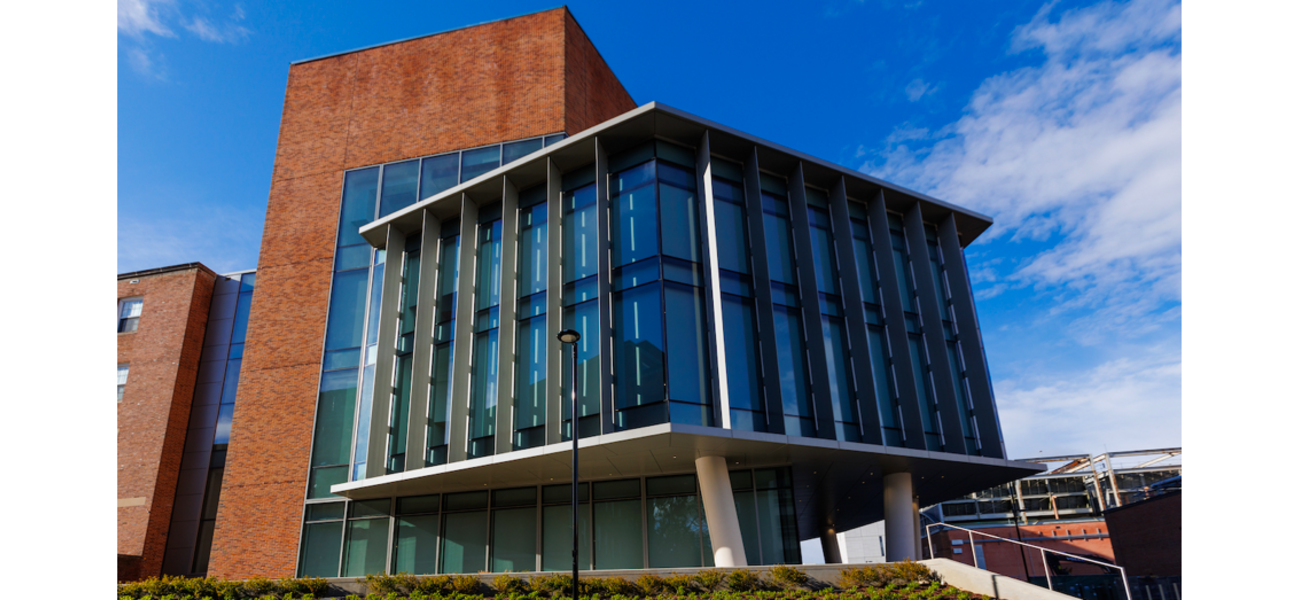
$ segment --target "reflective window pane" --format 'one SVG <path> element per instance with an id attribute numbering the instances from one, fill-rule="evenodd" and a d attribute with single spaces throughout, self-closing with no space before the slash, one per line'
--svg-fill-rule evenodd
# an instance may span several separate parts
<path id="1" fill-rule="evenodd" d="M 534 506 L 523 508 L 513 508 L 493 511 L 493 541 L 491 570 L 495 572 L 514 571 L 533 571 L 536 567 L 536 549 L 537 511 Z"/>
<path id="2" fill-rule="evenodd" d="M 502 164 L 508 164 L 525 156 L 543 148 L 543 138 L 533 139 L 509 143 L 503 145 L 503 151 Z"/>
<path id="3" fill-rule="evenodd" d="M 304 526 L 299 563 L 298 575 L 302 577 L 337 577 L 339 573 L 339 555 L 342 541 L 343 521 L 312 523 Z"/>
<path id="4" fill-rule="evenodd" d="M 376 207 L 379 179 L 379 167 L 371 168 L 348 172 L 345 176 L 344 189 L 340 218 L 340 224 L 337 245 L 341 247 L 367 243 L 359 233 L 359 229 L 376 218 Z"/>
<path id="5" fill-rule="evenodd" d="M 651 257 L 659 253 L 659 234 L 654 182 L 654 161 L 650 161 L 617 174 L 611 177 L 610 192 L 611 252 L 613 266 L 620 266 Z"/>
<path id="6" fill-rule="evenodd" d="M 436 553 L 438 529 L 440 518 L 437 514 L 401 517 L 395 521 L 396 539 L 394 546 L 394 573 L 431 574 L 436 572 Z"/>
<path id="7" fill-rule="evenodd" d="M 385 165 L 383 169 L 379 216 L 384 217 L 413 204 L 416 200 L 420 166 L 420 161 L 413 160 L 405 162 Z"/>
<path id="8" fill-rule="evenodd" d="M 445 514 L 443 523 L 444 537 L 442 545 L 442 573 L 475 573 L 486 570 L 488 510 Z"/>
<path id="9" fill-rule="evenodd" d="M 384 573 L 388 538 L 388 518 L 352 520 L 348 522 L 343 571 L 342 577 L 359 577 L 369 574 L 380 574 Z"/>
<path id="10" fill-rule="evenodd" d="M 703 567 L 701 534 L 703 529 L 703 517 L 697 503 L 697 495 L 690 495 L 650 498 L 646 499 L 646 521 L 648 536 L 649 568 Z"/>
<path id="11" fill-rule="evenodd" d="M 500 166 L 501 152 L 501 146 L 491 146 L 486 148 L 475 149 L 462 152 L 461 181 L 463 183 L 490 171 Z"/>
<path id="12" fill-rule="evenodd" d="M 668 376 L 668 391 L 670 399 L 707 405 L 712 401 L 706 333 L 706 319 L 703 289 L 671 283 L 664 283 L 665 313 L 671 326 L 666 329 L 669 361 Z"/>
<path id="13" fill-rule="evenodd" d="M 662 312 L 659 284 L 643 286 L 614 295 L 614 315 L 613 328 L 615 356 L 615 408 L 620 409 L 630 408 L 665 400 L 664 377 L 664 345 L 662 325 Z"/>
<path id="14" fill-rule="evenodd" d="M 458 183 L 459 169 L 459 153 L 453 153 L 445 155 L 427 158 L 422 161 L 421 174 L 420 195 L 421 199 L 430 197 L 453 187 Z"/>
<path id="15" fill-rule="evenodd" d="M 640 569 L 644 567 L 642 546 L 641 499 L 599 502 L 593 506 L 595 528 L 594 545 L 595 569 Z"/>
<path id="16" fill-rule="evenodd" d="M 564 282 L 571 282 L 596 274 L 598 267 L 598 238 L 595 196 L 595 185 L 589 185 L 576 190 L 565 192 L 563 198 L 565 213 L 563 228 L 564 234 Z"/>

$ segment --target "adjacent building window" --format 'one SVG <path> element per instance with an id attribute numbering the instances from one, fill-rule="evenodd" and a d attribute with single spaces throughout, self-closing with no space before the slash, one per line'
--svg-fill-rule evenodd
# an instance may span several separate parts
<path id="1" fill-rule="evenodd" d="M 137 331 L 138 324 L 142 309 L 143 301 L 143 297 L 135 297 L 123 299 L 119 301 L 119 316 L 117 330 L 118 333 L 127 333 Z"/>
<path id="2" fill-rule="evenodd" d="M 123 400 L 125 388 L 129 372 L 129 364 L 119 364 L 117 367 L 117 400 L 119 403 Z"/>
<path id="3" fill-rule="evenodd" d="M 843 303 L 839 286 L 840 277 L 834 242 L 835 234 L 831 221 L 829 198 L 824 191 L 807 187 L 806 194 L 811 234 L 813 266 L 819 298 L 819 304 L 830 387 L 830 392 L 836 439 L 855 442 L 862 441 L 856 387 L 852 379 L 854 371 L 847 328 L 843 316 Z"/>

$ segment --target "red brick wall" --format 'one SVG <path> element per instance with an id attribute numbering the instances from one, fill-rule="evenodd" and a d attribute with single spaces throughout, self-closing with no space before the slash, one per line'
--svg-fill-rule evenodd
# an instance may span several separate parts
<path id="1" fill-rule="evenodd" d="M 170 518 L 214 282 L 216 275 L 202 266 L 173 272 L 118 281 L 118 299 L 142 295 L 144 302 L 137 331 L 118 334 L 118 363 L 130 363 L 123 401 L 118 405 L 118 543 L 119 565 L 128 564 L 142 577 L 160 574 Z M 123 561 L 123 555 L 140 559 Z M 134 573 L 119 573 L 119 577 L 129 577 Z"/>
<path id="2" fill-rule="evenodd" d="M 1125 568 L 1130 576 L 1181 576 L 1181 492 L 1172 492 L 1106 512 L 1106 523 L 1111 526 L 1117 564 Z"/>
<path id="3" fill-rule="evenodd" d="M 1095 559 L 1113 562 L 1114 556 L 1106 522 L 1101 520 L 1020 526 L 1020 536 L 1025 543 Z M 1041 577 L 1045 574 L 1040 550 L 1025 547 L 1022 561 L 1021 545 L 999 541 L 976 534 L 974 539 L 983 549 L 986 570 L 1020 579 L 1026 579 L 1025 566 L 1027 562 L 1030 576 Z M 975 566 L 975 557 L 969 543 L 970 537 L 966 531 L 948 530 L 933 536 L 935 555 Z M 980 527 L 977 531 L 1012 540 L 1017 540 L 1016 528 L 1012 526 L 998 527 Z M 1071 562 L 1063 563 L 1074 575 L 1103 574 L 1103 568 Z M 962 549 L 959 555 L 953 549 Z"/>
<path id="4" fill-rule="evenodd" d="M 630 98 L 594 51 L 573 52 L 591 44 L 565 41 L 581 33 L 565 7 L 292 66 L 289 75 L 247 339 L 208 574 L 221 577 L 292 576 L 295 571 L 339 209 L 344 170 L 353 168 L 562 131 L 572 134 L 635 107 Z"/>
<path id="5" fill-rule="evenodd" d="M 566 60 L 565 65 L 567 86 L 565 91 L 566 113 L 566 130 L 572 134 L 587 129 L 635 108 L 636 104 L 615 76 L 572 15 L 566 13 L 565 25 L 567 34 L 565 46 Z"/>

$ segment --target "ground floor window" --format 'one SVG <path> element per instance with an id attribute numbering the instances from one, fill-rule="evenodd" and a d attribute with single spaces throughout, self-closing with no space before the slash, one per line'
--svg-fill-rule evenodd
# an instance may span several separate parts
<path id="1" fill-rule="evenodd" d="M 419 574 L 496 572 L 567 571 L 572 568 L 572 487 L 566 484 L 355 501 L 312 502 L 305 507 L 298 571 L 300 576 L 355 577 L 386 572 Z M 712 548 L 695 474 L 585 482 L 579 485 L 579 569 L 689 568 L 713 565 Z M 748 561 L 751 565 L 800 563 L 800 557 L 789 468 L 732 471 L 731 480 Z"/>

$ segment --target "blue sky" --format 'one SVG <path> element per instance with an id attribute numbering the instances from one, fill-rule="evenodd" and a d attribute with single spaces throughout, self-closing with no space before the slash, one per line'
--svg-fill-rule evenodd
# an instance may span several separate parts
<path id="1" fill-rule="evenodd" d="M 1015 457 L 1181 445 L 1182 252 L 1181 201 L 1182 50 L 1181 4 L 1157 0 L 1114 3 L 1011 1 L 996 3 L 832 0 L 821 2 L 719 4 L 666 1 L 647 3 L 571 2 L 570 9 L 637 102 L 660 102 L 991 215 L 997 224 L 966 250 L 1008 450 Z M 118 0 L 118 269 L 122 272 L 196 260 L 223 272 L 251 268 L 256 263 L 289 62 L 550 8 L 554 4 L 517 2 L 433 3 L 251 3 Z"/>

